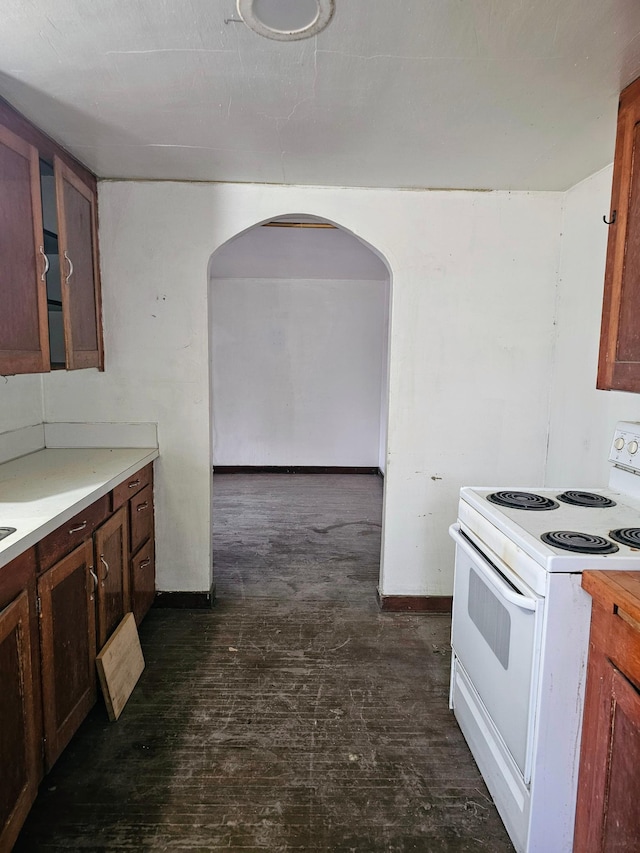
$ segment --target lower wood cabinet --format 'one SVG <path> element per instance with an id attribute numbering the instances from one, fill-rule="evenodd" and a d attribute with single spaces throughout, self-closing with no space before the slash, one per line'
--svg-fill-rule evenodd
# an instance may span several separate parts
<path id="1" fill-rule="evenodd" d="M 153 604 L 155 596 L 155 551 L 153 538 L 149 538 L 131 559 L 131 582 L 132 586 L 131 609 L 134 614 L 137 624 L 139 625 Z"/>
<path id="2" fill-rule="evenodd" d="M 124 616 L 130 610 L 128 524 L 126 509 L 123 507 L 115 513 L 96 531 L 94 539 L 95 549 L 95 579 L 97 583 L 97 650 L 102 648 Z"/>
<path id="3" fill-rule="evenodd" d="M 114 510 L 121 507 L 127 511 L 129 522 L 130 606 L 139 625 L 153 603 L 155 596 L 154 502 L 153 497 L 153 465 L 149 464 L 113 490 L 112 497 Z"/>
<path id="4" fill-rule="evenodd" d="M 593 597 L 593 605 L 578 792 L 574 846 L 575 853 L 636 853 L 640 848 L 640 810 L 637 805 L 640 795 L 640 572 L 585 572 L 582 584 Z"/>
<path id="5" fill-rule="evenodd" d="M 96 653 L 94 583 L 91 573 L 93 565 L 93 542 L 88 540 L 38 578 L 38 592 L 40 603 L 40 626 L 43 708 L 45 743 L 45 767 L 49 770 L 65 747 L 96 700 L 96 683 L 95 660 Z"/>
<path id="6" fill-rule="evenodd" d="M 131 553 L 135 553 L 142 544 L 149 539 L 153 530 L 153 498 L 152 485 L 148 485 L 130 500 Z"/>
<path id="7" fill-rule="evenodd" d="M 155 554 L 154 549 L 152 464 L 90 506 L 0 570 L 0 853 L 9 853 L 32 804 L 44 771 L 49 771 L 97 699 L 96 662 L 96 652 L 105 644 L 126 613 L 132 610 L 139 625 L 155 598 Z"/>
<path id="8" fill-rule="evenodd" d="M 33 650 L 30 629 L 34 601 L 25 589 L 7 606 L 0 611 L 0 851 L 8 851 L 13 846 L 23 822 L 35 798 L 41 775 L 41 766 L 39 717 L 36 710 L 35 696 L 39 695 L 34 686 L 32 670 Z"/>

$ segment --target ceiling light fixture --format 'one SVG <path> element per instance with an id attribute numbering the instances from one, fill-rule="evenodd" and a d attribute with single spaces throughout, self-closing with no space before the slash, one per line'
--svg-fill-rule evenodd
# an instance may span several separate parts
<path id="1" fill-rule="evenodd" d="M 311 37 L 319 33 L 329 24 L 335 9 L 335 0 L 237 0 L 238 13 L 247 26 L 259 35 L 272 39 L 282 41 L 298 40 Z"/>

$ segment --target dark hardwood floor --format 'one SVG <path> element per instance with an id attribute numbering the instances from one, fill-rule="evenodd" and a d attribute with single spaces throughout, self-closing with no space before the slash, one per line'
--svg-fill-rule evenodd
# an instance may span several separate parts
<path id="1" fill-rule="evenodd" d="M 380 541 L 382 483 L 372 475 L 228 475 L 214 476 L 216 607 L 211 611 L 152 610 L 140 630 L 147 667 L 119 722 L 111 724 L 99 703 L 45 781 L 15 849 L 21 853 L 64 851 L 335 851 L 339 853 L 450 853 L 457 851 L 503 853 L 513 850 L 447 704 L 449 669 L 449 617 L 380 613 L 375 599 Z"/>

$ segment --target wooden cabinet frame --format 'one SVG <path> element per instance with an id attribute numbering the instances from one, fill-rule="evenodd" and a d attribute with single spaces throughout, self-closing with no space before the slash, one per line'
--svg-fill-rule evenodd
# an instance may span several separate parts
<path id="1" fill-rule="evenodd" d="M 0 291 L 13 295 L 13 278 L 20 297 L 22 327 L 5 309 L 4 319 L 0 314 L 0 375 L 47 372 L 51 369 L 46 275 L 48 267 L 44 246 L 40 167 L 40 159 L 53 166 L 55 177 L 64 336 L 66 353 L 65 364 L 67 370 L 94 367 L 104 370 L 101 297 L 97 227 L 97 185 L 95 176 L 7 103 L 0 98 L 0 148 L 8 149 L 0 159 L 0 176 L 4 188 L 13 187 L 13 195 L 18 197 L 21 216 L 17 231 L 24 238 L 19 249 L 14 250 L 14 240 L 7 240 L 2 248 L 3 267 Z M 12 194 L 0 192 L 0 236 L 7 233 L 6 223 L 17 223 L 15 199 L 2 207 L 3 199 Z M 89 206 L 88 216 L 79 216 L 82 198 Z M 25 160 L 29 181 L 25 175 L 25 168 L 13 153 Z M 12 183 L 14 171 L 22 184 Z M 18 279 L 11 268 L 12 262 L 20 274 Z M 71 267 L 73 260 L 76 254 L 75 272 Z M 33 249 L 29 249 L 33 230 Z M 29 221 L 25 222 L 27 206 Z"/>
<path id="2" fill-rule="evenodd" d="M 33 253 L 33 267 L 25 271 L 27 284 L 31 280 L 33 287 L 32 292 L 23 294 L 27 306 L 37 319 L 38 337 L 38 344 L 30 348 L 20 349 L 0 349 L 0 374 L 47 372 L 50 368 L 47 298 L 45 275 L 45 263 L 40 184 L 39 156 L 36 148 L 0 124 L 0 146 L 11 150 L 27 162 L 30 180 L 30 199 L 32 227 Z M 13 210 L 3 210 L 0 198 L 0 226 L 4 217 L 14 216 Z M 3 307 L 6 322 L 10 323 L 16 320 L 6 313 L 6 306 Z M 3 269 L 2 276 L 12 275 Z M 9 281 L 4 284 L 10 287 L 13 283 Z"/>
<path id="3" fill-rule="evenodd" d="M 37 728 L 36 722 L 38 718 L 34 699 L 30 621 L 31 617 L 28 592 L 24 589 L 15 600 L 0 612 L 0 646 L 6 641 L 10 641 L 11 635 L 15 635 L 17 658 L 14 662 L 20 684 L 20 694 L 17 698 L 24 736 L 17 744 L 19 750 L 22 745 L 23 753 L 23 777 L 22 784 L 4 825 L 0 827 L 0 850 L 10 850 L 17 837 L 23 822 L 35 798 L 40 777 L 40 732 Z"/>
<path id="4" fill-rule="evenodd" d="M 600 389 L 640 392 L 640 332 L 637 325 L 637 310 L 640 304 L 640 78 L 621 92 L 619 107 L 610 215 L 606 265 L 597 385 Z"/>
<path id="5" fill-rule="evenodd" d="M 103 366 L 103 347 L 101 313 L 101 297 L 99 273 L 97 224 L 97 205 L 94 191 L 55 155 L 54 160 L 60 265 L 62 304 L 66 358 L 66 366 L 69 370 Z M 76 193 L 87 202 L 89 211 L 89 234 L 78 235 L 85 248 L 89 248 L 89 258 L 82 258 L 84 269 L 79 269 L 79 259 L 71 245 L 75 237 L 68 201 L 68 191 Z M 74 303 L 75 292 L 84 291 L 83 299 L 87 301 L 87 294 L 92 295 L 93 307 L 91 314 L 78 319 Z M 95 348 L 81 347 L 81 337 L 86 334 L 86 324 L 90 325 L 90 333 L 95 336 Z M 85 328 L 81 324 L 80 319 L 84 320 Z"/>
<path id="6" fill-rule="evenodd" d="M 619 571 L 585 571 L 582 577 L 582 585 L 593 597 L 587 679 L 582 732 L 574 843 L 574 853 L 600 853 L 611 850 L 629 851 L 637 849 L 640 815 L 637 808 L 637 798 L 640 791 L 640 778 L 637 772 L 640 746 L 640 573 Z"/>
<path id="7" fill-rule="evenodd" d="M 96 648 L 95 625 L 94 583 L 91 573 L 93 566 L 93 540 L 89 539 L 41 576 L 38 581 L 38 592 L 41 604 L 40 624 L 46 769 L 50 769 L 96 700 L 96 681 L 95 664 Z M 79 683 L 70 685 L 74 691 L 72 705 L 64 716 L 59 714 L 60 698 L 58 694 L 61 680 L 65 675 L 63 663 L 57 657 L 57 642 L 62 627 L 56 618 L 56 610 L 53 598 L 55 589 L 74 574 L 79 572 L 84 582 L 84 605 L 81 613 L 75 613 L 73 644 L 63 644 L 65 653 L 74 655 L 74 673 Z"/>
<path id="8" fill-rule="evenodd" d="M 126 507 L 121 507 L 96 531 L 94 539 L 95 549 L 95 572 L 98 579 L 97 598 L 97 650 L 101 649 L 124 616 L 130 610 L 128 523 Z"/>

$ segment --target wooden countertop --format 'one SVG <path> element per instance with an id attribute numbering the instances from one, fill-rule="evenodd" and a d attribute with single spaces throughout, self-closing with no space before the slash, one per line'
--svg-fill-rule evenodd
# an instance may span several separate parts
<path id="1" fill-rule="evenodd" d="M 640 623 L 640 571 L 613 571 L 589 570 L 582 573 L 582 586 L 593 598 L 606 608 L 617 606 L 623 610 L 637 622 Z"/>

